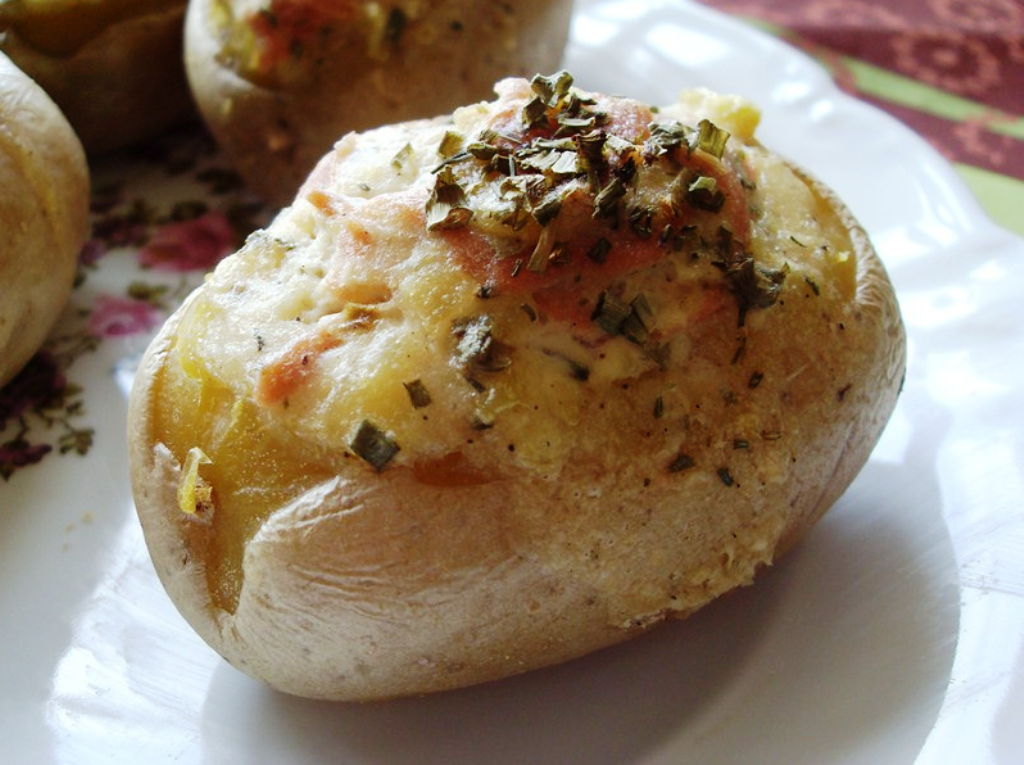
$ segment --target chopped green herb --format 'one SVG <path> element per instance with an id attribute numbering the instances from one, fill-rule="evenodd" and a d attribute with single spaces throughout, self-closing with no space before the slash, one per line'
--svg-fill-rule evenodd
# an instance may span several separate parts
<path id="1" fill-rule="evenodd" d="M 548 107 L 544 99 L 537 95 L 527 103 L 522 112 L 522 120 L 524 125 L 528 128 L 540 127 L 546 124 L 548 120 Z"/>
<path id="2" fill-rule="evenodd" d="M 695 259 L 699 256 L 700 246 L 700 239 L 698 235 L 698 227 L 693 224 L 682 225 L 678 229 L 672 224 L 667 224 L 662 230 L 659 236 L 659 246 L 669 246 L 673 252 L 679 252 L 685 247 L 691 246 L 696 248 L 692 254 Z"/>
<path id="3" fill-rule="evenodd" d="M 452 333 L 456 340 L 455 356 L 467 371 L 491 373 L 503 371 L 511 365 L 510 348 L 493 337 L 493 320 L 488 314 L 478 316 L 453 323 Z"/>
<path id="4" fill-rule="evenodd" d="M 384 29 L 384 40 L 389 43 L 395 45 L 399 43 L 408 21 L 406 14 L 400 7 L 393 7 L 390 12 L 387 18 Z"/>
<path id="5" fill-rule="evenodd" d="M 596 306 L 591 316 L 591 320 L 610 335 L 621 335 L 623 324 L 632 312 L 631 306 L 621 303 L 606 292 L 601 292 Z"/>
<path id="6" fill-rule="evenodd" d="M 541 232 L 536 245 L 527 264 L 527 269 L 532 272 L 542 274 L 546 271 L 550 256 L 554 250 L 556 242 L 553 228 L 543 228 Z"/>
<path id="7" fill-rule="evenodd" d="M 569 116 L 565 111 L 559 114 L 557 119 L 559 128 L 555 136 L 574 135 L 592 129 L 598 124 L 598 115 L 594 114 L 590 114 L 581 117 Z"/>
<path id="8" fill-rule="evenodd" d="M 697 148 L 710 154 L 719 160 L 722 156 L 727 142 L 730 137 L 730 133 L 718 127 L 708 120 L 704 119 L 699 122 L 696 143 Z"/>
<path id="9" fill-rule="evenodd" d="M 723 467 L 716 470 L 717 474 L 723 484 L 728 487 L 732 487 L 735 483 L 735 481 L 727 467 Z"/>
<path id="10" fill-rule="evenodd" d="M 466 152 L 478 160 L 489 161 L 493 160 L 499 153 L 498 148 L 494 145 L 480 141 L 476 141 L 469 144 L 466 148 Z"/>
<path id="11" fill-rule="evenodd" d="M 528 222 L 530 215 L 526 209 L 525 204 L 525 198 L 521 196 L 507 202 L 498 215 L 498 219 L 503 225 L 507 226 L 514 232 L 521 230 Z"/>
<path id="12" fill-rule="evenodd" d="M 686 201 L 693 207 L 711 212 L 719 212 L 725 203 L 725 195 L 718 187 L 717 180 L 710 176 L 699 176 L 687 186 L 685 197 Z"/>
<path id="13" fill-rule="evenodd" d="M 643 345 L 643 353 L 644 357 L 654 362 L 660 369 L 665 369 L 671 356 L 671 344 L 668 342 L 661 343 L 648 341 Z"/>
<path id="14" fill-rule="evenodd" d="M 620 201 L 624 196 L 626 192 L 626 187 L 623 181 L 617 177 L 613 177 L 598 193 L 594 200 L 594 207 L 593 218 L 599 218 L 608 217 L 616 212 Z"/>
<path id="15" fill-rule="evenodd" d="M 403 384 L 407 391 L 414 408 L 422 408 L 431 404 L 432 400 L 430 395 L 427 389 L 420 379 L 417 379 Z"/>
<path id="16" fill-rule="evenodd" d="M 531 81 L 531 89 L 544 103 L 548 108 L 555 108 L 568 95 L 573 82 L 573 76 L 566 71 L 562 70 L 548 77 L 537 74 Z"/>
<path id="17" fill-rule="evenodd" d="M 778 270 L 755 263 L 753 256 L 743 255 L 735 262 L 725 268 L 732 290 L 736 296 L 740 308 L 739 325 L 744 326 L 746 313 L 752 308 L 766 308 L 777 302 L 782 290 L 782 286 L 789 271 L 788 263 Z"/>
<path id="18" fill-rule="evenodd" d="M 390 462 L 400 449 L 396 442 L 369 420 L 363 420 L 350 442 L 350 447 L 355 454 L 367 462 L 380 472 Z"/>
<path id="19" fill-rule="evenodd" d="M 689 136 L 694 132 L 692 128 L 674 120 L 667 122 L 652 123 L 649 127 L 650 137 L 648 141 L 648 153 L 654 157 L 660 157 L 684 145 L 689 146 Z"/>
<path id="20" fill-rule="evenodd" d="M 604 264 L 611 249 L 611 243 L 606 237 L 601 237 L 593 246 L 589 248 L 586 254 L 590 260 L 598 264 Z"/>
<path id="21" fill-rule="evenodd" d="M 733 231 L 729 225 L 722 223 L 717 230 L 716 235 L 715 247 L 717 252 L 723 257 L 728 259 L 732 257 L 734 248 L 733 246 L 735 239 Z"/>
<path id="22" fill-rule="evenodd" d="M 635 344 L 646 347 L 650 333 L 654 326 L 654 313 L 646 297 L 642 294 L 637 295 L 628 305 L 623 304 L 606 292 L 602 292 L 599 296 L 597 304 L 591 315 L 591 320 L 610 335 L 622 335 Z"/>
<path id="23" fill-rule="evenodd" d="M 649 237 L 651 233 L 651 228 L 655 213 L 654 207 L 643 205 L 639 205 L 630 209 L 629 213 L 627 217 L 634 231 L 640 236 L 644 238 Z"/>
<path id="24" fill-rule="evenodd" d="M 431 173 L 437 173 L 446 168 L 457 163 L 470 159 L 473 156 L 466 151 L 458 151 L 458 152 L 446 158 L 440 163 L 431 169 Z"/>
<path id="25" fill-rule="evenodd" d="M 597 101 L 592 96 L 584 96 L 571 92 L 569 94 L 568 103 L 566 107 L 566 111 L 573 114 L 578 114 L 583 108 L 596 105 Z M 600 117 L 607 117 L 603 113 L 597 112 L 593 112 Z"/>
<path id="26" fill-rule="evenodd" d="M 559 266 L 566 265 L 569 261 L 569 252 L 566 242 L 559 241 L 554 244 L 548 257 L 548 262 L 552 265 Z"/>
<path id="27" fill-rule="evenodd" d="M 686 454 L 678 454 L 668 466 L 668 472 L 673 473 L 677 473 L 695 466 L 695 462 L 692 457 Z"/>
<path id="28" fill-rule="evenodd" d="M 676 238 L 675 233 L 675 227 L 670 223 L 664 226 L 659 236 L 659 246 L 665 246 L 671 242 L 674 243 Z"/>
<path id="29" fill-rule="evenodd" d="M 578 152 L 574 150 L 570 151 L 562 150 L 554 153 L 555 161 L 550 167 L 551 172 L 556 175 L 577 175 L 580 171 L 580 166 Z"/>
<path id="30" fill-rule="evenodd" d="M 403 147 L 394 157 L 391 163 L 394 168 L 400 171 L 404 168 L 405 164 L 412 155 L 413 153 L 413 149 L 410 143 L 406 143 Z"/>
<path id="31" fill-rule="evenodd" d="M 427 230 L 449 229 L 462 227 L 466 225 L 473 216 L 473 212 L 466 204 L 466 196 L 462 187 L 456 180 L 450 167 L 444 167 L 435 179 L 435 186 L 427 203 Z"/>
<path id="32" fill-rule="evenodd" d="M 542 226 L 547 226 L 560 212 L 563 201 L 563 197 L 556 189 L 546 195 L 535 205 L 531 208 L 531 212 L 535 220 Z"/>
<path id="33" fill-rule="evenodd" d="M 634 179 L 637 172 L 637 164 L 632 152 L 634 145 L 626 143 L 626 149 L 629 153 L 626 159 L 613 169 L 613 174 L 624 184 L 630 184 Z M 610 140 L 615 136 L 609 136 Z"/>
<path id="34" fill-rule="evenodd" d="M 655 401 L 653 409 L 653 417 L 656 419 L 661 419 L 664 414 L 664 402 L 662 396 L 658 396 Z"/>
<path id="35" fill-rule="evenodd" d="M 654 325 L 654 315 L 647 298 L 642 294 L 638 294 L 630 304 L 630 311 L 620 327 L 621 334 L 634 343 L 643 346 L 646 342 L 650 332 Z"/>
<path id="36" fill-rule="evenodd" d="M 761 383 L 763 379 L 764 375 L 760 371 L 756 371 L 752 373 L 748 381 L 748 386 L 750 389 L 754 389 L 758 387 Z"/>
<path id="37" fill-rule="evenodd" d="M 508 153 L 500 150 L 490 161 L 486 168 L 486 172 L 493 173 L 508 177 L 516 177 L 519 173 L 516 156 L 512 153 Z"/>
<path id="38" fill-rule="evenodd" d="M 437 154 L 446 159 L 455 155 L 462 151 L 463 138 L 461 133 L 451 130 L 445 130 L 440 143 L 437 147 Z"/>

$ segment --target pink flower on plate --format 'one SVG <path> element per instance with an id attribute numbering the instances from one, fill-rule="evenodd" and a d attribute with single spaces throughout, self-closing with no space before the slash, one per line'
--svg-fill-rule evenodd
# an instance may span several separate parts
<path id="1" fill-rule="evenodd" d="M 151 304 L 141 300 L 110 295 L 100 295 L 95 299 L 89 321 L 89 332 L 96 337 L 105 338 L 121 337 L 147 332 L 160 324 L 164 317 L 162 312 Z"/>
<path id="2" fill-rule="evenodd" d="M 168 223 L 157 229 L 146 245 L 141 248 L 139 255 L 140 264 L 158 270 L 180 272 L 210 269 L 234 248 L 236 241 L 236 234 L 226 215 L 219 211 L 212 211 L 191 219 Z"/>

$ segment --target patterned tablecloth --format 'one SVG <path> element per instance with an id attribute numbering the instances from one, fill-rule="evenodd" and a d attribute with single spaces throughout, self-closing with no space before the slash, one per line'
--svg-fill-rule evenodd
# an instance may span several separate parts
<path id="1" fill-rule="evenodd" d="M 949 159 L 995 221 L 1018 234 L 1024 234 L 1024 0 L 778 0 L 700 0 L 710 7 L 746 18 L 811 54 L 829 69 L 842 89 L 889 112 L 926 138 Z"/>

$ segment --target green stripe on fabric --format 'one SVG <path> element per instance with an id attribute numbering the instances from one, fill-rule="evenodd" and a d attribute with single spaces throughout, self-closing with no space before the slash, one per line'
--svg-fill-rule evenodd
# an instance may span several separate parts
<path id="1" fill-rule="evenodd" d="M 996 111 L 982 104 L 950 94 L 928 85 L 849 57 L 843 57 L 842 62 L 855 76 L 858 87 L 869 95 L 950 120 L 959 122 L 984 118 L 987 129 L 993 132 L 1024 140 L 1024 118 L 1007 115 L 1005 120 L 992 118 Z"/>
<path id="2" fill-rule="evenodd" d="M 982 204 L 988 214 L 996 223 L 1017 234 L 1024 235 L 1024 216 L 1020 207 L 1020 201 L 1024 196 L 1024 182 L 961 163 L 953 165 L 961 177 Z"/>

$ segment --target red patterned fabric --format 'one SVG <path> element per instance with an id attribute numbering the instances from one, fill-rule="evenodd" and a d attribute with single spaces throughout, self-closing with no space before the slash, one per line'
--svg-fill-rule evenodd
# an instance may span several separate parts
<path id="1" fill-rule="evenodd" d="M 707 5 L 734 14 L 767 21 L 789 31 L 791 40 L 829 64 L 840 86 L 896 115 L 936 145 L 948 158 L 1024 180 L 1024 141 L 992 131 L 1001 123 L 1024 117 L 1024 0 L 703 0 Z M 842 56 L 852 57 L 984 106 L 978 117 L 965 122 L 947 119 L 896 100 L 884 100 L 860 91 L 853 73 L 844 64 Z"/>

